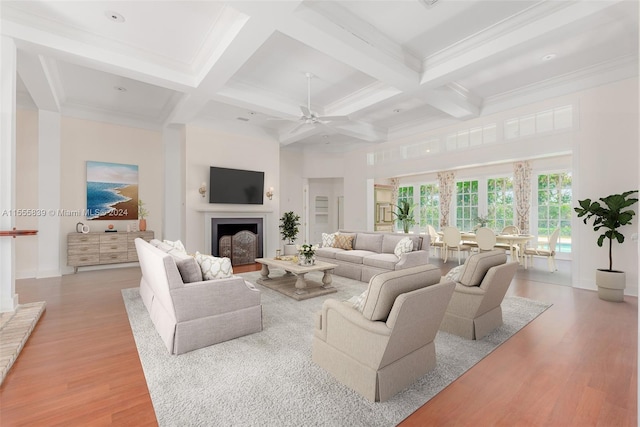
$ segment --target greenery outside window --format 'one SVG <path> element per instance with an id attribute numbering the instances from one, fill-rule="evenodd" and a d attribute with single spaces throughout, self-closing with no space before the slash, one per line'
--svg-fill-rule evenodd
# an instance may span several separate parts
<path id="1" fill-rule="evenodd" d="M 478 216 L 478 183 L 477 179 L 472 181 L 460 181 L 456 183 L 456 227 L 462 231 L 468 231 L 473 230 L 477 222 L 476 219 Z"/>
<path id="2" fill-rule="evenodd" d="M 499 178 L 491 178 L 487 180 L 487 203 L 488 209 L 487 216 L 489 220 L 488 227 L 500 232 L 505 226 L 514 224 L 514 202 L 513 177 L 501 177 Z"/>
<path id="3" fill-rule="evenodd" d="M 560 226 L 560 234 L 556 248 L 556 252 L 562 252 L 566 253 L 571 252 L 571 228 L 572 202 L 572 177 L 571 173 L 562 173 L 554 173 L 538 175 L 538 189 L 537 193 L 538 209 L 538 222 L 537 226 L 539 243 L 544 244 L 548 243 L 547 239 L 556 228 Z"/>
<path id="4" fill-rule="evenodd" d="M 427 225 L 431 225 L 438 230 L 439 227 L 439 213 L 440 209 L 439 202 L 439 192 L 437 184 L 422 184 L 420 187 L 420 226 L 421 230 L 425 230 Z"/>

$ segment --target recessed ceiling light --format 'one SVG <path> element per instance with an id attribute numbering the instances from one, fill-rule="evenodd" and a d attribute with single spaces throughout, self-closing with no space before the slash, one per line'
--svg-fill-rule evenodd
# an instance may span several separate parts
<path id="1" fill-rule="evenodd" d="M 112 11 L 105 11 L 105 14 L 106 18 L 113 22 L 119 23 L 123 23 L 126 21 L 125 20 L 124 16 L 116 12 Z"/>
<path id="2" fill-rule="evenodd" d="M 253 111 L 249 111 L 248 114 L 250 115 L 254 115 L 257 113 Z"/>
<path id="3" fill-rule="evenodd" d="M 543 61 L 549 61 L 555 58 L 556 58 L 557 55 L 555 53 L 551 53 L 544 56 L 542 58 Z"/>
<path id="4" fill-rule="evenodd" d="M 398 113 L 402 111 L 401 109 L 394 109 L 393 111 L 394 113 Z"/>
<path id="5" fill-rule="evenodd" d="M 124 87 L 120 86 L 114 86 L 114 90 L 121 92 L 125 92 L 128 90 Z"/>

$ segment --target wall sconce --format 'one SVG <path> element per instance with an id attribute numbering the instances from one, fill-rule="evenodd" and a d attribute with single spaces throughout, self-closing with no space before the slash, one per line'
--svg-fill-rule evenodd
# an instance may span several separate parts
<path id="1" fill-rule="evenodd" d="M 205 182 L 202 182 L 201 185 L 198 190 L 202 197 L 204 198 L 206 194 L 207 187 Z"/>
<path id="2" fill-rule="evenodd" d="M 269 199 L 271 201 L 274 194 L 274 189 L 273 187 L 269 187 L 268 192 L 267 190 L 266 195 Z"/>

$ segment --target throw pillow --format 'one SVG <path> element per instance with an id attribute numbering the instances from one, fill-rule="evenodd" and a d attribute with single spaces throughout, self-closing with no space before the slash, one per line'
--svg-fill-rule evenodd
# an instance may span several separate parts
<path id="1" fill-rule="evenodd" d="M 412 251 L 413 249 L 413 242 L 409 237 L 405 237 L 399 241 L 396 245 L 396 246 L 394 250 L 394 253 L 399 259 L 403 253 L 407 253 Z"/>
<path id="2" fill-rule="evenodd" d="M 364 307 L 368 294 L 368 287 L 366 290 L 359 295 L 357 295 L 353 297 L 348 300 L 353 306 L 355 309 L 361 313 L 363 312 Z"/>
<path id="3" fill-rule="evenodd" d="M 335 242 L 335 238 L 337 234 L 337 233 L 330 234 L 326 233 L 322 233 L 322 247 L 334 247 Z"/>
<path id="4" fill-rule="evenodd" d="M 334 246 L 333 247 L 342 249 L 347 250 L 352 250 L 353 246 L 353 235 L 339 234 L 335 236 Z"/>
<path id="5" fill-rule="evenodd" d="M 463 272 L 465 265 L 461 265 L 453 268 L 445 275 L 445 278 L 452 281 L 457 282 L 458 282 Z"/>
<path id="6" fill-rule="evenodd" d="M 189 283 L 198 282 L 203 280 L 202 272 L 200 267 L 198 263 L 194 257 L 184 254 L 175 250 L 168 252 L 174 259 L 179 272 L 182 278 L 183 283 Z"/>
<path id="7" fill-rule="evenodd" d="M 196 252 L 195 258 L 201 268 L 203 280 L 210 280 L 231 277 L 233 273 L 231 262 L 229 258 L 225 257 L 221 258 L 203 254 Z"/>
<path id="8" fill-rule="evenodd" d="M 187 253 L 187 252 L 184 246 L 180 240 L 172 241 L 167 240 L 163 240 L 163 244 L 164 243 L 179 251 L 183 253 Z"/>

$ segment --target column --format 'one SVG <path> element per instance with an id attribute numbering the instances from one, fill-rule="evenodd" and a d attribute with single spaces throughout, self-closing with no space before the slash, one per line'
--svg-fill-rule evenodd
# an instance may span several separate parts
<path id="1" fill-rule="evenodd" d="M 61 218 L 51 212 L 60 209 L 72 209 L 61 205 L 61 121 L 59 113 L 40 109 L 38 117 L 39 132 L 38 137 L 38 209 L 47 209 L 48 215 L 39 217 L 38 226 L 38 278 L 60 276 L 61 272 L 60 262 L 61 232 L 60 228 Z"/>

